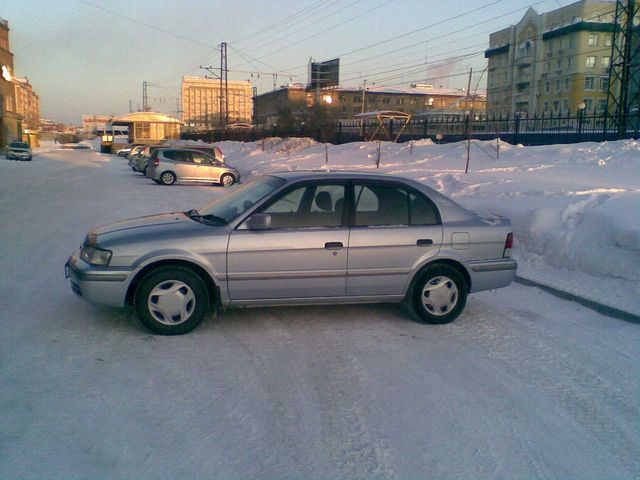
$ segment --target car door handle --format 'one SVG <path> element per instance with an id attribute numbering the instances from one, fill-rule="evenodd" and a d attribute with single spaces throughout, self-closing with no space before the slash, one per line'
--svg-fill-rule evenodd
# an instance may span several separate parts
<path id="1" fill-rule="evenodd" d="M 330 250 L 335 250 L 343 248 L 343 243 L 341 242 L 329 242 L 325 243 L 325 249 Z"/>
<path id="2" fill-rule="evenodd" d="M 431 239 L 418 239 L 416 244 L 418 245 L 416 246 L 428 246 L 433 245 L 433 240 Z"/>

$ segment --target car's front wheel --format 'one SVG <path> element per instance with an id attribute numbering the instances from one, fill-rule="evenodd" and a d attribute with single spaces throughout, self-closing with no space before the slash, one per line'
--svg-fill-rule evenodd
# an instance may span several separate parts
<path id="1" fill-rule="evenodd" d="M 409 300 L 413 311 L 420 323 L 435 324 L 444 324 L 452 322 L 461 314 L 465 307 L 468 289 L 465 280 L 457 270 L 449 265 L 439 264 L 427 268 L 414 280 Z"/>
<path id="2" fill-rule="evenodd" d="M 159 267 L 146 275 L 139 284 L 135 292 L 134 303 L 137 314 L 143 325 L 154 333 L 165 335 L 178 335 L 190 332 L 202 322 L 209 308 L 209 292 L 202 278 L 191 270 L 181 266 L 168 265 Z"/>
<path id="3" fill-rule="evenodd" d="M 233 185 L 235 182 L 235 178 L 232 174 L 226 173 L 221 176 L 220 181 L 221 185 L 226 187 L 229 186 Z"/>
<path id="4" fill-rule="evenodd" d="M 163 185 L 171 185 L 176 182 L 176 177 L 174 173 L 170 171 L 164 171 L 160 176 L 160 180 Z"/>

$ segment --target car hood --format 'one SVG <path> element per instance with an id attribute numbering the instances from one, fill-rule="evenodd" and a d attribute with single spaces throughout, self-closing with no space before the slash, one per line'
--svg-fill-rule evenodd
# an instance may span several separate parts
<path id="1" fill-rule="evenodd" d="M 88 241 L 93 238 L 97 245 L 109 248 L 120 245 L 167 240 L 184 240 L 205 235 L 227 234 L 228 226 L 219 226 L 202 224 L 192 220 L 183 212 L 175 212 L 128 219 L 99 227 L 89 232 Z"/>

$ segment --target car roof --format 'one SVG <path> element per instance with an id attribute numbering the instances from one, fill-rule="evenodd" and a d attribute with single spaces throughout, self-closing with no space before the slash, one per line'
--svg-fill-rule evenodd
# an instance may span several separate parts
<path id="1" fill-rule="evenodd" d="M 367 179 L 390 180 L 396 180 L 404 182 L 411 182 L 411 180 L 405 177 L 401 177 L 382 173 L 344 170 L 338 170 L 323 169 L 319 170 L 306 170 L 278 171 L 269 174 L 280 177 L 287 180 L 294 180 L 307 179 L 311 180 L 327 178 L 340 179 Z"/>

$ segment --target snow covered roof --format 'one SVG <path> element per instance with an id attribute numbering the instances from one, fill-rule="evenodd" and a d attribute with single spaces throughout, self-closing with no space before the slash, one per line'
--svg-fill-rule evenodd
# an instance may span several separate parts
<path id="1" fill-rule="evenodd" d="M 366 92 L 369 93 L 404 94 L 425 95 L 452 96 L 460 97 L 466 95 L 466 91 L 459 89 L 424 86 L 374 86 L 366 86 Z M 339 87 L 334 90 L 339 91 L 361 91 L 363 87 Z"/>
<path id="2" fill-rule="evenodd" d="M 128 114 L 112 118 L 112 124 L 122 124 L 138 122 L 172 123 L 183 123 L 175 117 L 163 113 L 155 112 L 133 112 Z"/>

